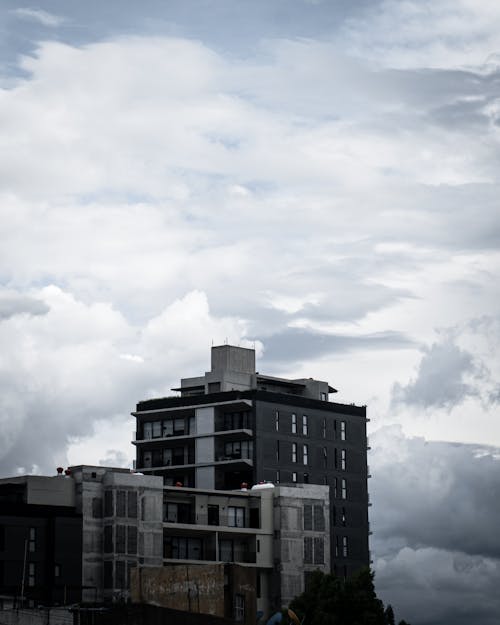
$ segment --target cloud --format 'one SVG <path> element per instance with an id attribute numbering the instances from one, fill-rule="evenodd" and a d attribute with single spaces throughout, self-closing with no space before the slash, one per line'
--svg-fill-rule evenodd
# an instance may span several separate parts
<path id="1" fill-rule="evenodd" d="M 0 291 L 0 321 L 3 319 L 7 319 L 15 315 L 21 314 L 36 315 L 45 315 L 49 310 L 48 306 L 41 300 L 27 295 L 11 291 Z"/>
<path id="2" fill-rule="evenodd" d="M 100 421 L 115 424 L 107 433 L 107 448 L 100 452 L 109 457 L 116 440 L 116 431 L 130 420 L 129 414 L 139 399 L 168 395 L 172 386 L 177 384 L 180 371 L 206 368 L 211 338 L 220 345 L 226 338 L 233 343 L 240 343 L 245 332 L 244 324 L 230 318 L 215 318 L 210 312 L 206 296 L 200 292 L 187 293 L 184 298 L 171 301 L 159 315 L 140 327 L 132 325 L 108 303 L 85 304 L 58 287 L 50 286 L 36 291 L 36 298 L 47 305 L 47 313 L 42 315 L 13 315 L 0 324 L 2 351 L 0 355 L 0 425 L 4 433 L 0 449 L 0 472 L 4 475 L 14 474 L 19 467 L 37 467 L 36 471 L 51 472 L 55 464 L 67 465 L 67 448 L 100 433 Z M 102 455 L 97 458 L 81 457 L 82 447 L 72 455 L 72 463 L 98 462 Z M 134 353 L 135 359 L 122 359 L 122 353 Z M 114 455 L 121 464 L 123 457 Z"/>
<path id="3" fill-rule="evenodd" d="M 395 383 L 393 391 L 393 400 L 396 404 L 401 402 L 425 408 L 445 408 L 450 409 L 461 403 L 468 397 L 474 397 L 477 393 L 473 386 L 465 381 L 466 377 L 479 372 L 471 354 L 461 349 L 450 340 L 439 343 L 435 343 L 429 348 L 424 348 L 424 353 L 417 372 L 417 377 L 405 386 Z"/>
<path id="4" fill-rule="evenodd" d="M 497 593 L 493 591 L 500 579 L 500 551 L 496 535 L 496 520 L 500 511 L 498 494 L 500 490 L 500 448 L 427 441 L 422 437 L 406 437 L 399 426 L 381 428 L 371 435 L 370 469 L 373 477 L 370 481 L 370 497 L 373 503 L 369 517 L 374 534 L 371 543 L 376 575 L 377 591 L 384 601 L 392 603 L 398 615 L 412 622 L 430 625 L 476 622 L 488 624 L 495 622 L 500 605 Z"/>
<path id="5" fill-rule="evenodd" d="M 66 21 L 66 18 L 50 13 L 42 9 L 26 8 L 19 8 L 12 11 L 12 13 L 21 19 L 38 22 L 44 26 L 51 27 L 57 27 Z"/>
<path id="6" fill-rule="evenodd" d="M 320 333 L 300 328 L 289 328 L 280 332 L 266 337 L 264 342 L 265 348 L 263 362 L 270 363 L 309 360 L 329 354 L 351 353 L 357 350 L 386 349 L 395 349 L 408 348 L 414 344 L 410 339 L 396 332 L 384 332 L 371 334 L 362 334 L 358 336 Z"/>

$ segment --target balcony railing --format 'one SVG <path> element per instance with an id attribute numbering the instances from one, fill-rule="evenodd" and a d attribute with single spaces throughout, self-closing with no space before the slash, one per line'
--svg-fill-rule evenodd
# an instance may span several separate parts
<path id="1" fill-rule="evenodd" d="M 220 514 L 218 519 L 210 515 L 201 513 L 196 514 L 191 511 L 188 513 L 173 515 L 164 515 L 163 522 L 166 523 L 180 524 L 201 525 L 206 525 L 220 528 L 241 529 L 256 529 L 255 524 L 250 524 L 246 518 L 244 524 L 235 525 L 233 524 L 229 524 L 228 515 Z"/>

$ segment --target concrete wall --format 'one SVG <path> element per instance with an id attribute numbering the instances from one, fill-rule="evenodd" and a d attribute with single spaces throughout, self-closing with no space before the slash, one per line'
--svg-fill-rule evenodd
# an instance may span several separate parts
<path id="1" fill-rule="evenodd" d="M 47 608 L 45 609 L 33 609 L 11 610 L 4 610 L 0 611 L 0 625 L 73 625 L 73 615 L 65 608 Z"/>
<path id="2" fill-rule="evenodd" d="M 160 567 L 146 567 L 133 570 L 131 576 L 131 598 L 134 603 L 148 603 L 163 607 L 192 612 L 224 616 L 224 564 L 214 565 L 176 565 Z"/>

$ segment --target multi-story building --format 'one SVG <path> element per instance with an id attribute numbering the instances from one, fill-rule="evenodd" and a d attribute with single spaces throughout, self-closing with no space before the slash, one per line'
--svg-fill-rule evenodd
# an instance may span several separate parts
<path id="1" fill-rule="evenodd" d="M 173 389 L 179 396 L 140 401 L 134 414 L 137 424 L 134 443 L 137 449 L 136 469 L 146 474 L 162 476 L 165 486 L 226 490 L 239 488 L 243 482 L 250 485 L 265 481 L 281 485 L 319 484 L 330 486 L 330 561 L 332 571 L 344 577 L 369 563 L 368 536 L 368 517 L 366 408 L 332 402 L 328 396 L 336 391 L 327 382 L 311 379 L 287 379 L 268 376 L 255 372 L 255 350 L 226 345 L 211 348 L 211 370 L 202 376 L 182 379 L 180 387 Z"/>
<path id="2" fill-rule="evenodd" d="M 54 604 L 65 604 L 82 601 L 95 603 L 107 600 L 126 600 L 128 596 L 130 569 L 142 565 L 148 566 L 163 565 L 163 480 L 158 477 L 133 474 L 127 469 L 90 466 L 74 466 L 56 476 L 24 476 L 0 479 L 0 597 L 15 599 L 17 605 Z"/>

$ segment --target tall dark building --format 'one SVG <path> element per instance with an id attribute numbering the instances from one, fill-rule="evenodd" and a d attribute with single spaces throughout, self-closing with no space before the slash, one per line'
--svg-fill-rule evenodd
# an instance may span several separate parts
<path id="1" fill-rule="evenodd" d="M 268 376 L 255 372 L 255 350 L 225 345 L 212 348 L 210 371 L 199 377 L 181 379 L 180 396 L 154 399 L 138 402 L 136 413 L 136 469 L 146 474 L 162 475 L 166 486 L 180 486 L 204 489 L 235 489 L 245 482 L 249 485 L 264 481 L 288 485 L 310 483 L 330 486 L 330 537 L 332 571 L 343 576 L 369 564 L 368 533 L 368 517 L 366 408 L 332 402 L 328 397 L 336 391 L 325 382 L 312 379 L 286 379 Z"/>

